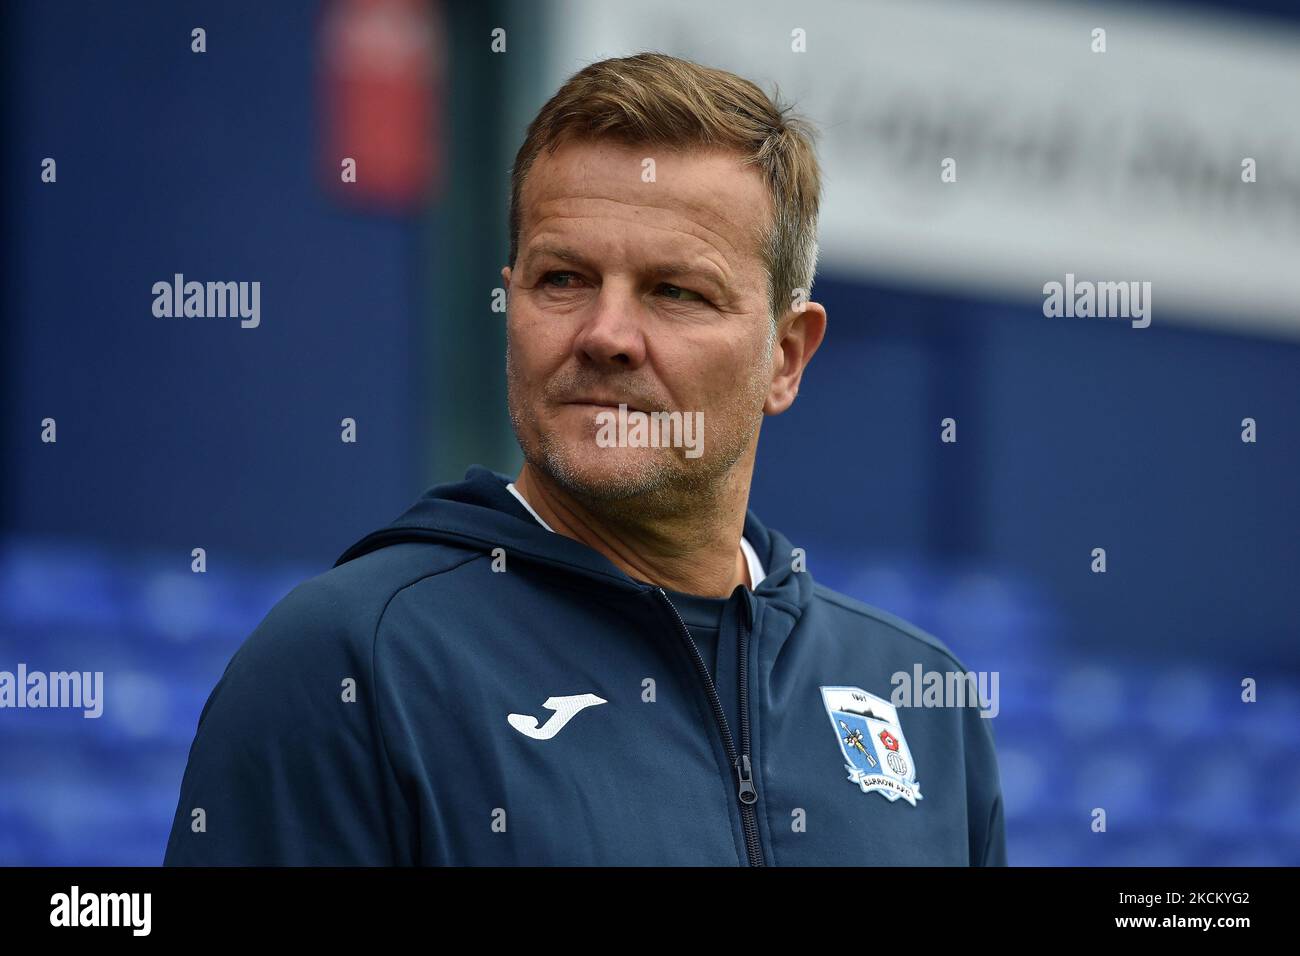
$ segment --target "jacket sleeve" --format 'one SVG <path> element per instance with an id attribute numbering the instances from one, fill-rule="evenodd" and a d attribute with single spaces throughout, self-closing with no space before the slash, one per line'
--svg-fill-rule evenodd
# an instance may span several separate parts
<path id="1" fill-rule="evenodd" d="M 967 779 L 970 860 L 972 866 L 1007 866 L 1007 859 L 1003 796 L 991 722 L 992 718 L 980 717 L 978 709 L 966 708 Z"/>
<path id="2" fill-rule="evenodd" d="M 402 820 L 401 799 L 380 726 L 372 669 L 374 628 L 357 625 L 355 612 L 316 579 L 302 584 L 277 604 L 236 653 L 204 706 L 190 751 L 164 861 L 164 865 L 391 865 L 404 863 L 407 850 L 397 832 Z"/>
<path id="3" fill-rule="evenodd" d="M 986 838 L 982 866 L 1007 866 L 1004 814 L 1002 797 L 1000 792 L 994 802 Z"/>

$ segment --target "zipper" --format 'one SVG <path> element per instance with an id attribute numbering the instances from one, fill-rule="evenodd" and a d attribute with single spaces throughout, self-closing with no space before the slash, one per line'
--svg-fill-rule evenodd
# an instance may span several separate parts
<path id="1" fill-rule="evenodd" d="M 690 651 L 698 673 L 704 682 L 728 758 L 736 775 L 736 783 L 749 864 L 755 866 L 764 866 L 755 808 L 758 797 L 754 782 L 751 762 L 748 687 L 748 648 L 750 633 L 750 608 L 747 597 L 739 633 L 741 746 L 738 752 L 714 682 L 685 623 L 662 587 L 654 590 L 671 612 Z"/>

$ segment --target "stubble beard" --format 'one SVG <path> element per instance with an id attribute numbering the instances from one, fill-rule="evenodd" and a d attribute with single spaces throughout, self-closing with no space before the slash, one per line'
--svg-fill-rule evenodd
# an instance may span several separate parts
<path id="1" fill-rule="evenodd" d="M 761 409 L 768 385 L 766 379 L 776 335 L 769 334 L 763 358 L 752 370 L 746 386 L 732 395 L 716 415 L 725 421 L 740 423 L 739 427 L 721 436 L 708 429 L 702 457 L 687 460 L 681 448 L 644 448 L 641 455 L 613 470 L 598 470 L 594 475 L 575 461 L 566 442 L 542 426 L 531 404 L 521 400 L 507 335 L 506 355 L 508 412 L 517 441 L 530 468 L 540 473 L 592 512 L 613 517 L 628 511 L 627 505 L 635 500 L 638 517 L 670 516 L 705 507 L 723 495 L 733 468 L 755 441 L 763 417 Z M 722 445 L 710 451 L 709 443 Z"/>

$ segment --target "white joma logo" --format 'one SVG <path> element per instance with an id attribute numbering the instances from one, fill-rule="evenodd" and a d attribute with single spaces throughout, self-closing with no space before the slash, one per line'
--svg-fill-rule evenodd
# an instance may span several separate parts
<path id="1" fill-rule="evenodd" d="M 537 718 L 531 715 L 513 713 L 508 715 L 509 724 L 523 734 L 534 739 L 543 740 L 552 738 L 580 711 L 591 706 L 607 703 L 607 701 L 593 694 L 583 694 L 570 696 L 550 697 L 543 704 L 544 708 L 555 712 L 544 725 L 539 726 Z"/>

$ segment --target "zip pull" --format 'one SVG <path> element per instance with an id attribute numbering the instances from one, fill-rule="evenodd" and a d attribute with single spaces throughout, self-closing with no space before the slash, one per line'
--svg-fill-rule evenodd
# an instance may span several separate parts
<path id="1" fill-rule="evenodd" d="M 753 783 L 750 761 L 748 754 L 743 754 L 736 760 L 735 767 L 739 782 L 739 799 L 743 804 L 752 805 L 757 801 L 757 793 Z"/>

